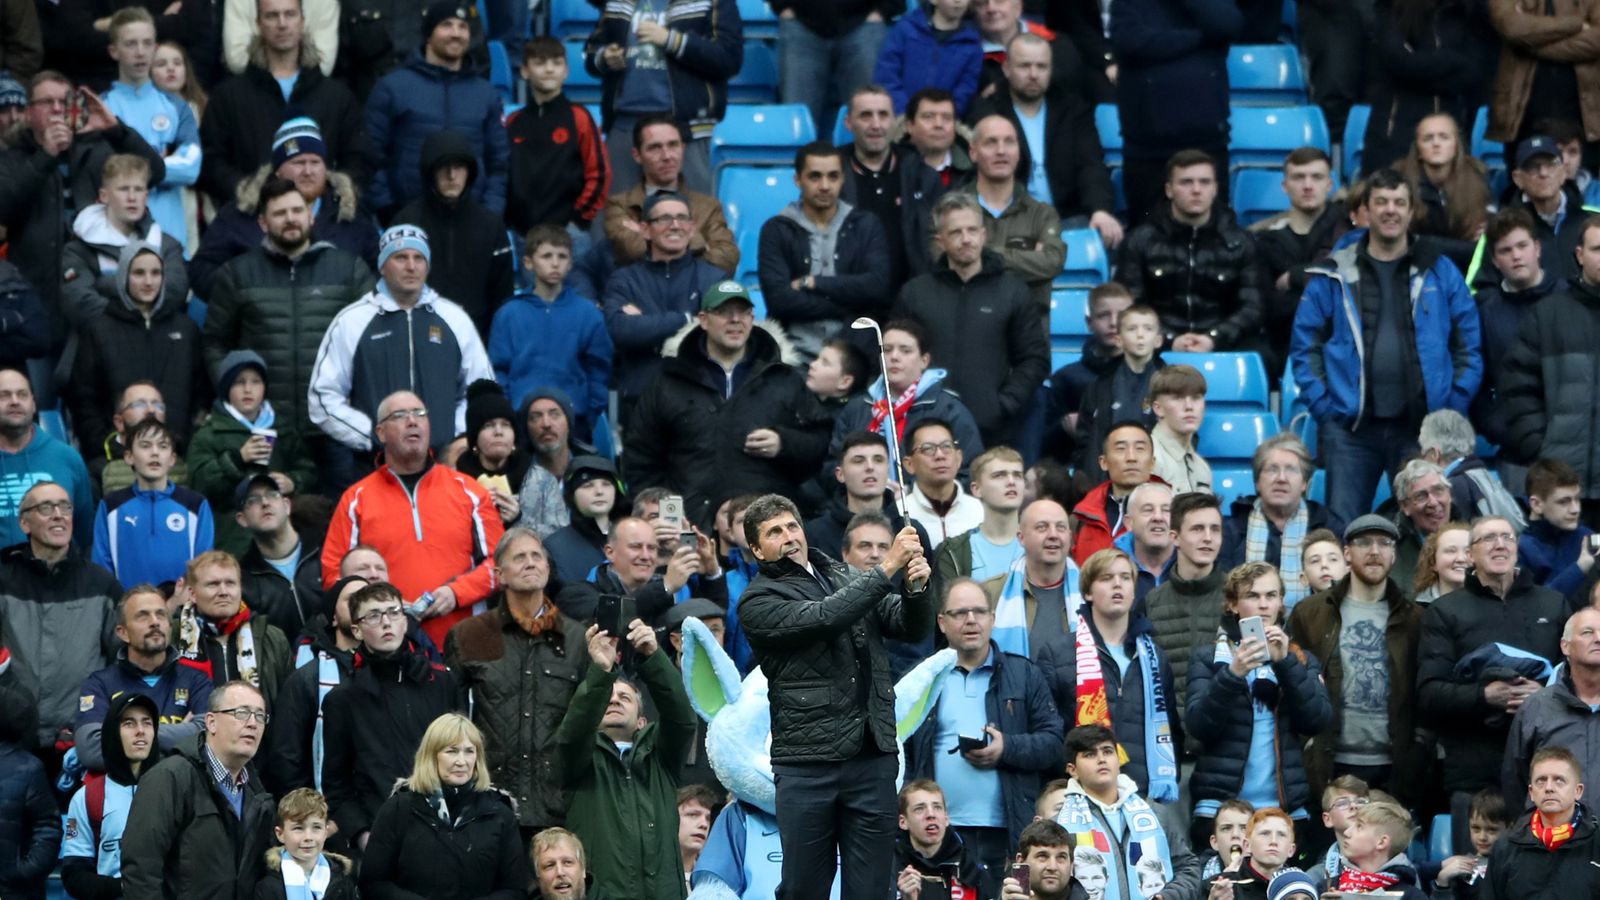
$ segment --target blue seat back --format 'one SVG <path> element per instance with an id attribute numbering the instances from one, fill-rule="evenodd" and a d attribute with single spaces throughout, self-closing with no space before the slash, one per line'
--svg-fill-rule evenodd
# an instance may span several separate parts
<path id="1" fill-rule="evenodd" d="M 1301 146 L 1314 146 L 1326 152 L 1330 151 L 1330 140 L 1325 118 L 1320 108 L 1315 106 L 1250 106 L 1232 105 L 1230 113 L 1231 138 L 1229 148 L 1230 166 L 1234 168 L 1259 167 L 1280 169 L 1287 154 Z"/>
<path id="2" fill-rule="evenodd" d="M 840 105 L 834 120 L 832 135 L 832 141 L 835 146 L 842 146 L 853 142 L 853 135 L 847 127 L 848 105 Z"/>
<path id="3" fill-rule="evenodd" d="M 776 54 L 766 42 L 747 42 L 744 49 L 741 71 L 728 82 L 728 98 L 731 103 L 751 103 L 770 104 L 778 99 L 779 76 Z"/>
<path id="4" fill-rule="evenodd" d="M 551 0 L 549 34 L 557 38 L 578 37 L 587 37 L 594 29 L 600 17 L 600 11 L 585 0 Z"/>
<path id="5" fill-rule="evenodd" d="M 1236 170 L 1232 176 L 1229 201 L 1240 224 L 1245 227 L 1289 209 L 1289 199 L 1282 187 L 1283 176 L 1279 170 L 1261 168 L 1246 168 Z"/>
<path id="6" fill-rule="evenodd" d="M 600 79 L 586 71 L 584 65 L 583 40 L 569 40 L 564 43 L 568 65 L 568 78 L 564 88 L 565 93 L 572 102 L 582 104 L 599 104 L 602 97 L 602 85 Z M 598 126 L 602 122 L 597 112 L 594 117 Z"/>
<path id="7" fill-rule="evenodd" d="M 1200 455 L 1214 465 L 1218 460 L 1248 463 L 1253 457 L 1256 449 L 1262 442 L 1280 431 L 1278 421 L 1267 412 L 1224 410 L 1214 412 L 1208 410 L 1196 438 L 1197 449 Z"/>
<path id="8" fill-rule="evenodd" d="M 746 40 L 746 52 L 749 48 L 749 41 L 776 39 L 778 32 L 778 17 L 764 0 L 736 0 L 742 25 L 741 33 Z"/>
<path id="9" fill-rule="evenodd" d="M 1227 511 L 1237 499 L 1254 494 L 1254 486 L 1251 468 L 1248 464 L 1229 463 L 1219 464 L 1212 461 L 1213 491 L 1221 502 L 1223 511 Z"/>
<path id="10" fill-rule="evenodd" d="M 1353 183 L 1359 179 L 1363 157 L 1365 132 L 1371 115 L 1371 106 L 1367 104 L 1357 104 L 1350 107 L 1343 134 L 1343 174 L 1347 183 Z"/>
<path id="11" fill-rule="evenodd" d="M 1306 103 L 1306 83 L 1297 48 L 1283 43 L 1258 45 L 1237 45 L 1230 48 L 1227 62 L 1231 102 L 1252 105 L 1296 105 Z"/>
<path id="12" fill-rule="evenodd" d="M 718 177 L 718 197 L 722 204 L 729 227 L 736 237 L 747 232 L 752 235 L 758 234 L 762 225 L 800 195 L 794 184 L 792 170 L 769 167 L 730 166 L 722 170 Z"/>
<path id="13" fill-rule="evenodd" d="M 1067 250 L 1063 271 L 1054 279 L 1054 286 L 1059 288 L 1072 287 L 1089 288 L 1105 282 L 1110 276 L 1110 263 L 1103 243 L 1098 232 L 1090 228 L 1064 230 L 1060 233 Z"/>
<path id="14" fill-rule="evenodd" d="M 714 171 L 723 166 L 734 164 L 762 164 L 792 167 L 794 150 L 816 139 L 816 131 L 808 108 L 802 104 L 753 104 L 729 107 L 723 120 L 716 125 L 711 138 L 711 163 Z"/>
<path id="15" fill-rule="evenodd" d="M 516 90 L 515 72 L 511 64 L 506 47 L 501 41 L 491 40 L 487 42 L 490 60 L 490 80 L 500 94 L 503 106 L 514 102 Z"/>
<path id="16" fill-rule="evenodd" d="M 1106 165 L 1120 169 L 1122 161 L 1123 142 L 1120 125 L 1120 117 L 1118 107 L 1114 104 L 1098 104 L 1095 109 L 1095 124 L 1100 137 Z"/>
<path id="17" fill-rule="evenodd" d="M 1199 370 L 1207 382 L 1208 420 L 1213 410 L 1218 412 L 1234 409 L 1241 409 L 1264 412 L 1269 410 L 1269 384 L 1261 357 L 1256 352 L 1230 352 L 1196 353 L 1171 352 L 1162 354 L 1162 359 L 1169 365 L 1187 364 Z"/>

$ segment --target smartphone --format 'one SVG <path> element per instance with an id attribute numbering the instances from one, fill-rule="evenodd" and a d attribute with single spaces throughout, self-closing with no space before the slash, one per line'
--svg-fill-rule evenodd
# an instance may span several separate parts
<path id="1" fill-rule="evenodd" d="M 969 751 L 982 749 L 988 746 L 990 742 L 990 736 L 988 732 L 984 732 L 981 737 L 977 737 L 966 735 L 958 735 L 958 752 L 964 753 Z"/>
<path id="2" fill-rule="evenodd" d="M 1021 891 L 1025 893 L 1031 892 L 1031 870 L 1029 865 L 1024 863 L 1016 863 L 1011 866 L 1008 872 L 1008 876 L 1017 882 Z"/>
<path id="3" fill-rule="evenodd" d="M 1589 547 L 1588 547 L 1590 554 L 1600 556 L 1600 534 L 1593 534 L 1588 537 Z"/>
<path id="4" fill-rule="evenodd" d="M 1252 616 L 1240 619 L 1241 642 L 1253 637 L 1265 645 L 1267 640 L 1263 618 L 1259 616 Z"/>
<path id="5" fill-rule="evenodd" d="M 679 534 L 679 544 L 680 548 L 686 547 L 692 550 L 698 550 L 697 535 L 691 531 L 684 531 Z"/>
<path id="6" fill-rule="evenodd" d="M 660 518 L 665 522 L 670 524 L 675 531 L 685 532 L 684 503 L 682 496 L 670 495 L 661 499 L 660 508 Z"/>
<path id="7" fill-rule="evenodd" d="M 602 630 L 619 639 L 625 639 L 628 623 L 637 617 L 633 598 L 620 594 L 601 594 L 598 600 L 595 618 L 595 622 Z"/>

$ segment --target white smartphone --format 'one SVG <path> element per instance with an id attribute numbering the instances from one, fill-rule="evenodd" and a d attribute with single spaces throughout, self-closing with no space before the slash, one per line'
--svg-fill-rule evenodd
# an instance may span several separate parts
<path id="1" fill-rule="evenodd" d="M 671 523 L 673 530 L 681 532 L 685 530 L 684 501 L 682 496 L 671 495 L 662 498 L 660 505 L 660 517 L 665 522 Z"/>
<path id="2" fill-rule="evenodd" d="M 1267 642 L 1267 638 L 1263 619 L 1259 616 L 1253 616 L 1240 619 L 1241 644 L 1244 640 L 1252 638 L 1259 640 L 1265 646 Z"/>

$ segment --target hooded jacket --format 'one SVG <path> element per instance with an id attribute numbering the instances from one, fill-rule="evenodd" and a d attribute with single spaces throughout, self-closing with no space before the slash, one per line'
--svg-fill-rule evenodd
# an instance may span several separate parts
<path id="1" fill-rule="evenodd" d="M 983 60 L 982 39 L 975 23 L 963 19 L 951 33 L 940 33 L 933 27 L 929 5 L 920 4 L 903 16 L 889 29 L 879 53 L 872 80 L 889 90 L 896 113 L 903 113 L 910 97 L 919 90 L 931 87 L 943 88 L 953 94 L 957 118 L 964 117 L 976 93 Z"/>
<path id="2" fill-rule="evenodd" d="M 95 756 L 104 762 L 102 773 L 89 776 L 71 798 L 65 821 L 66 838 L 62 846 L 62 884 L 69 896 L 82 900 L 113 900 L 121 897 L 121 842 L 139 778 L 124 749 L 120 727 L 121 717 L 128 708 L 137 704 L 153 718 L 147 757 L 140 768 L 153 767 L 165 751 L 176 745 L 160 727 L 160 718 L 155 702 L 143 694 L 130 691 L 118 694 L 95 719 L 92 739 Z M 100 781 L 94 788 L 98 810 L 90 802 L 92 779 Z M 86 743 L 81 736 L 77 743 L 81 759 Z M 186 740 L 192 740 L 197 731 L 190 728 Z"/>
<path id="3" fill-rule="evenodd" d="M 202 734 L 141 774 L 139 802 L 132 807 L 122 844 L 122 883 L 124 900 L 248 900 L 263 870 L 263 854 L 272 845 L 276 806 L 251 770 L 247 768 L 240 815 L 236 816 L 212 776 L 207 758 L 206 735 Z"/>
<path id="4" fill-rule="evenodd" d="M 433 288 L 462 307 L 474 321 L 481 336 L 487 337 L 493 314 L 512 293 L 520 258 L 518 247 L 511 242 L 500 213 L 490 211 L 474 194 L 481 171 L 471 143 L 461 132 L 446 129 L 432 133 L 423 141 L 420 156 L 421 192 L 396 214 L 391 224 L 415 224 L 427 233 L 431 253 L 427 281 Z M 467 186 L 461 196 L 452 203 L 439 195 L 436 186 L 436 173 L 450 163 L 464 163 L 468 169 Z"/>
<path id="5" fill-rule="evenodd" d="M 422 158 L 425 140 L 439 131 L 452 130 L 464 135 L 484 177 L 468 189 L 489 210 L 499 215 L 505 208 L 508 147 L 500 94 L 469 55 L 455 71 L 429 63 L 419 49 L 400 67 L 381 78 L 366 101 L 367 133 L 374 147 L 383 148 L 385 165 L 374 176 L 368 199 L 372 208 L 381 211 L 399 208 L 424 195 Z"/>
<path id="6" fill-rule="evenodd" d="M 123 252 L 130 246 L 147 246 L 161 257 L 163 265 L 163 290 L 158 309 L 183 311 L 188 300 L 189 284 L 183 245 L 170 234 L 164 232 L 148 212 L 134 228 L 134 236 L 124 235 L 111 224 L 104 204 L 96 203 L 81 209 L 72 222 L 72 237 L 62 250 L 60 278 L 62 310 L 71 326 L 80 330 L 103 311 L 116 308 L 128 302 L 125 295 L 126 279 Z"/>
<path id="7" fill-rule="evenodd" d="M 648 259 L 617 269 L 605 286 L 602 305 L 607 328 L 615 345 L 615 386 L 623 398 L 635 398 L 644 393 L 661 371 L 663 344 L 686 325 L 693 324 L 703 295 L 729 274 L 693 254 L 686 253 L 676 259 L 663 261 Z M 642 312 L 636 315 L 622 312 L 625 305 L 632 305 Z"/>
<path id="8" fill-rule="evenodd" d="M 582 297 L 565 285 L 552 302 L 530 292 L 515 292 L 495 314 L 489 333 L 488 355 L 496 377 L 513 403 L 520 405 L 541 387 L 555 386 L 572 398 L 575 421 L 569 418 L 569 428 L 580 422 L 592 422 L 606 410 L 615 349 L 604 318 L 593 299 Z"/>
<path id="9" fill-rule="evenodd" d="M 507 115 L 506 126 L 509 146 L 506 224 L 515 234 L 526 234 L 535 224 L 587 227 L 604 207 L 611 182 L 611 169 L 600 126 L 584 105 L 574 103 L 562 92 L 541 105 L 530 96 L 528 105 Z"/>
<path id="10" fill-rule="evenodd" d="M 671 486 L 683 492 L 686 515 L 695 522 L 709 522 L 729 483 L 753 493 L 790 493 L 817 469 L 826 445 L 829 421 L 805 385 L 805 376 L 782 357 L 788 348 L 778 329 L 768 322 L 752 327 L 743 358 L 729 376 L 707 355 L 705 334 L 698 325 L 681 332 L 666 346 L 661 376 L 643 393 L 634 416 L 635 435 L 626 458 L 630 487 L 635 491 L 657 486 Z M 743 451 L 744 437 L 757 428 L 773 429 L 782 441 L 776 458 L 755 457 Z"/>
<path id="11" fill-rule="evenodd" d="M 1577 472 L 1586 499 L 1600 494 L 1600 437 L 1595 417 L 1600 408 L 1600 369 L 1596 365 L 1590 340 L 1600 340 L 1600 289 L 1579 278 L 1568 283 L 1566 290 L 1552 292 L 1527 312 L 1502 370 L 1497 394 L 1504 427 L 1504 449 L 1509 459 L 1526 463 L 1549 456 L 1567 463 Z"/>
<path id="12" fill-rule="evenodd" d="M 670 104 L 664 112 L 672 116 L 693 140 L 709 139 L 715 124 L 723 119 L 727 105 L 727 82 L 741 71 L 744 58 L 741 17 L 736 0 L 668 0 L 666 14 L 671 34 L 661 53 L 665 60 Z M 599 23 L 584 45 L 585 72 L 602 80 L 602 120 L 608 124 L 616 120 L 614 105 L 627 73 L 600 68 L 599 59 L 605 47 L 614 43 L 627 48 L 634 25 L 635 3 L 625 2 L 605 8 Z"/>
<path id="13" fill-rule="evenodd" d="M 154 381 L 167 408 L 166 418 L 180 446 L 186 442 L 195 415 L 211 402 L 211 383 L 206 374 L 199 328 L 187 314 L 187 286 L 171 289 L 172 278 L 183 284 L 182 250 L 174 243 L 158 254 L 153 244 L 129 241 L 119 249 L 114 277 L 116 299 L 85 319 L 79 327 L 77 351 L 70 381 L 62 387 L 72 412 L 75 431 L 84 447 L 99 447 L 112 432 L 111 413 L 124 389 L 136 380 Z M 128 275 L 136 257 L 145 253 L 162 256 L 165 289 L 157 298 L 148 318 L 136 307 L 127 289 Z"/>
<path id="14" fill-rule="evenodd" d="M 169 647 L 164 663 L 148 674 L 129 661 L 124 647 L 110 665 L 89 675 L 82 685 L 73 735 L 80 761 L 90 771 L 109 771 L 114 759 L 101 751 L 114 740 L 101 731 L 108 712 L 129 696 L 140 695 L 148 699 L 157 722 L 160 753 L 170 752 L 181 742 L 199 734 L 213 685 L 203 673 L 193 667 L 180 664 L 178 651 Z M 153 675 L 156 679 L 154 684 L 147 683 L 146 678 Z"/>
<path id="15" fill-rule="evenodd" d="M 1215 205 L 1207 222 L 1199 226 L 1184 225 L 1174 218 L 1170 202 L 1163 201 L 1144 223 L 1133 229 L 1119 251 L 1118 276 L 1141 301 L 1157 310 L 1169 344 L 1177 334 L 1194 333 L 1212 335 L 1218 350 L 1230 350 L 1255 340 L 1264 320 L 1261 272 L 1250 235 L 1238 225 L 1231 209 Z"/>
<path id="16" fill-rule="evenodd" d="M 92 545 L 95 498 L 92 480 L 83 458 L 76 449 L 34 425 L 31 439 L 23 449 L 14 453 L 0 449 L 0 546 L 27 542 L 27 536 L 21 531 L 18 510 L 28 490 L 39 481 L 53 481 L 61 485 L 68 493 L 74 509 L 73 542 L 85 554 Z"/>
<path id="17" fill-rule="evenodd" d="M 893 871 L 899 873 L 909 866 L 923 877 L 920 897 L 924 900 L 940 900 L 977 895 L 990 896 L 1001 880 L 1001 875 L 992 871 L 979 860 L 977 853 L 969 853 L 957 829 L 947 825 L 942 843 L 931 856 L 924 856 L 915 846 L 905 830 L 896 833 Z"/>
<path id="18" fill-rule="evenodd" d="M 31 695 L 16 684 L 0 686 L 0 728 L 0 859 L 6 859 L 6 870 L 0 877 L 0 888 L 5 897 L 26 900 L 45 900 L 47 876 L 53 869 L 62 844 L 61 819 L 44 765 L 29 752 L 33 737 L 29 732 Z"/>
<path id="19" fill-rule="evenodd" d="M 356 900 L 359 896 L 353 863 L 348 857 L 325 851 L 322 855 L 329 865 L 331 878 L 320 900 Z M 266 851 L 263 858 L 265 872 L 256 885 L 253 895 L 254 900 L 288 900 L 288 894 L 282 872 L 284 850 L 279 846 Z"/>
<path id="20" fill-rule="evenodd" d="M 799 201 L 794 201 L 760 227 L 758 268 L 760 283 L 769 315 L 787 326 L 820 321 L 849 320 L 862 315 L 880 315 L 890 299 L 890 269 L 883 227 L 874 216 L 840 200 L 830 224 L 820 229 L 805 216 Z M 814 238 L 831 231 L 832 274 L 815 276 L 815 289 L 791 287 L 793 281 L 809 276 L 824 262 L 813 258 Z"/>
<path id="21" fill-rule="evenodd" d="M 1049 347 L 1027 287 L 1006 269 L 998 252 L 983 250 L 980 272 L 964 282 L 941 256 L 932 273 L 914 278 L 902 288 L 890 317 L 906 316 L 920 321 L 928 331 L 928 345 L 922 348 L 950 372 L 944 386 L 959 396 L 967 407 L 987 445 L 1003 443 L 1014 427 L 1014 420 L 1049 373 Z"/>

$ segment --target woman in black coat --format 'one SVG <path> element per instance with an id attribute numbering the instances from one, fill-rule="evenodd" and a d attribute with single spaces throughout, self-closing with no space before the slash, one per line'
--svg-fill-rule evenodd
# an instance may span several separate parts
<path id="1" fill-rule="evenodd" d="M 511 799 L 490 786 L 481 732 L 467 717 L 451 712 L 434 720 L 421 739 L 412 773 L 378 811 L 371 828 L 361 870 L 360 890 L 367 900 L 524 900 L 530 877 L 527 861 Z"/>

